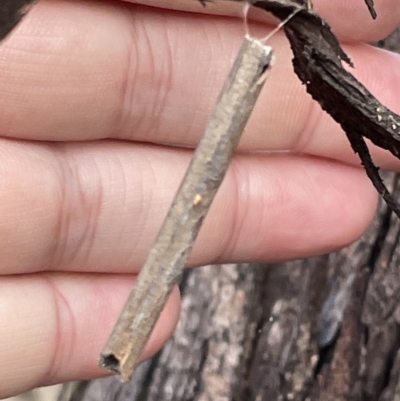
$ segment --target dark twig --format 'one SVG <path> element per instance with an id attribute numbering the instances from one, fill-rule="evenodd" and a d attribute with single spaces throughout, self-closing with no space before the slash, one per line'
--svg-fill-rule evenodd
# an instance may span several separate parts
<path id="1" fill-rule="evenodd" d="M 26 13 L 30 5 L 34 3 L 37 0 L 0 0 L 0 41 L 4 39 L 14 28 L 21 20 Z"/>
<path id="2" fill-rule="evenodd" d="M 354 152 L 358 154 L 366 171 L 368 176 L 376 189 L 381 196 L 385 201 L 390 208 L 395 212 L 398 217 L 400 217 L 400 211 L 399 204 L 394 200 L 379 174 L 379 168 L 376 167 L 372 159 L 367 145 L 363 137 L 359 135 L 350 132 L 346 132 L 347 138 L 348 138 Z"/>
<path id="3" fill-rule="evenodd" d="M 375 19 L 377 18 L 377 14 L 374 7 L 374 0 L 365 0 L 365 2 L 371 15 L 373 19 Z"/>
<path id="4" fill-rule="evenodd" d="M 126 381 L 131 377 L 149 337 L 170 293 L 178 280 L 205 216 L 224 177 L 235 149 L 271 66 L 272 53 L 270 48 L 253 39 L 246 38 L 225 84 L 204 135 L 197 148 L 181 185 L 136 284 L 110 337 L 101 355 L 100 365 L 121 374 L 121 380 Z"/>

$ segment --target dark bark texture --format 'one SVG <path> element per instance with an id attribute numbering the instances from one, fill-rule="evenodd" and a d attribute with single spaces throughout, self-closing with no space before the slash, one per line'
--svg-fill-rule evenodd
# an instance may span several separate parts
<path id="1" fill-rule="evenodd" d="M 307 3 L 307 0 L 258 0 L 252 3 L 260 9 L 270 12 L 281 20 L 286 22 L 283 28 L 289 41 L 294 55 L 293 62 L 294 70 L 299 78 L 306 87 L 308 92 L 320 105 L 326 111 L 342 126 L 353 149 L 359 156 L 368 176 L 377 190 L 400 219 L 400 207 L 390 194 L 379 174 L 379 170 L 374 164 L 364 138 L 369 139 L 376 145 L 391 152 L 395 157 L 400 158 L 400 116 L 388 109 L 382 104 L 350 73 L 343 67 L 343 63 L 353 66 L 351 60 L 342 49 L 338 40 L 327 23 L 310 9 L 299 3 Z M 373 17 L 375 16 L 372 0 L 366 2 Z"/>
<path id="2" fill-rule="evenodd" d="M 309 259 L 274 265 L 237 265 L 209 266 L 186 272 L 182 282 L 183 307 L 179 325 L 173 337 L 158 355 L 140 367 L 130 384 L 120 385 L 116 377 L 82 383 L 64 400 L 77 401 L 245 401 L 279 400 L 338 401 L 400 401 L 400 247 L 400 221 L 382 202 L 378 214 L 369 229 L 359 241 L 337 253 Z M 396 200 L 400 197 L 400 178 L 389 174 L 385 182 Z M 400 31 L 380 44 L 394 50 L 400 48 Z"/>
<path id="3" fill-rule="evenodd" d="M 4 39 L 15 27 L 21 20 L 26 13 L 28 9 L 36 0 L 0 0 L 0 41 Z"/>

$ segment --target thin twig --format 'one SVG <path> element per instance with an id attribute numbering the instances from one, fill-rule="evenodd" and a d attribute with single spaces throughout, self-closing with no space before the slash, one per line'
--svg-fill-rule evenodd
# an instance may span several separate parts
<path id="1" fill-rule="evenodd" d="M 170 293 L 177 282 L 204 219 L 227 170 L 242 133 L 270 69 L 272 58 L 271 48 L 254 39 L 246 37 L 223 89 L 205 132 L 196 150 L 179 190 L 139 276 L 136 284 L 108 341 L 101 354 L 100 365 L 121 375 L 121 381 L 127 381 L 131 377 L 142 353 L 145 345 Z"/>

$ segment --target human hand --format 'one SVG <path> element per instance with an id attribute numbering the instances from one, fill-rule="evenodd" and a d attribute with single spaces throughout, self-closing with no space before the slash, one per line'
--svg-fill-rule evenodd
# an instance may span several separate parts
<path id="1" fill-rule="evenodd" d="M 134 273 L 140 269 L 189 161 L 191 150 L 173 145 L 196 146 L 243 36 L 243 22 L 237 18 L 220 17 L 206 13 L 237 13 L 241 10 L 223 3 L 202 8 L 193 0 L 144 2 L 157 8 L 117 1 L 100 2 L 92 1 L 42 0 L 0 48 L 0 147 L 1 173 L 0 210 L 1 322 L 0 334 L 1 376 L 0 397 L 10 396 L 36 386 L 107 374 L 96 366 L 100 352 L 133 284 Z M 378 198 L 340 128 L 310 99 L 292 71 L 290 50 L 281 31 L 270 40 L 277 60 L 229 171 L 192 252 L 190 266 L 231 261 L 275 261 L 328 252 L 355 240 L 372 220 Z M 400 112 L 398 97 L 400 82 L 400 57 L 362 44 L 386 36 L 400 21 L 400 11 L 396 0 L 375 1 L 379 20 L 372 21 L 363 1 L 339 2 L 315 0 L 315 7 L 333 26 L 338 35 L 349 44 L 345 48 L 356 65 L 355 75 L 386 105 Z M 179 295 L 174 291 L 143 355 L 147 358 L 159 348 L 172 332 L 179 315 Z M 374 160 L 385 169 L 398 169 L 400 164 L 384 151 L 373 149 Z M 253 35 L 262 37 L 272 28 L 254 21 L 250 28 Z M 203 12 L 199 14 L 162 9 L 166 6 Z"/>

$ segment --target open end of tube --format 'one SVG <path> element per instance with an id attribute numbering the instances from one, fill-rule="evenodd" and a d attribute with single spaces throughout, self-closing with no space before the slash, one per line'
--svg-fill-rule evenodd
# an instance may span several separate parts
<path id="1" fill-rule="evenodd" d="M 100 366 L 105 368 L 116 373 L 120 374 L 120 364 L 118 359 L 112 354 L 105 354 L 107 355 L 102 354 L 100 358 L 99 365 Z"/>

